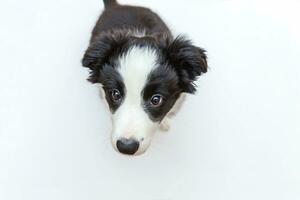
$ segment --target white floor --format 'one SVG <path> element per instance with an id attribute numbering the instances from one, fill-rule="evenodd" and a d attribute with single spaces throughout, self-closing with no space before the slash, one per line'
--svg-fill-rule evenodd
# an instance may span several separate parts
<path id="1" fill-rule="evenodd" d="M 175 33 L 184 33 L 208 51 L 210 71 L 199 80 L 199 90 L 196 96 L 189 96 L 186 104 L 173 122 L 173 127 L 169 133 L 157 135 L 149 151 L 143 157 L 131 158 L 122 156 L 114 152 L 109 141 L 110 122 L 108 112 L 100 100 L 97 88 L 86 82 L 87 70 L 81 67 L 80 61 L 88 42 L 91 30 L 103 6 L 101 0 L 28 0 L 24 1 L 8 0 L 0 0 L 0 191 L 0 200 L 111 200 L 121 199 L 128 200 L 267 200 L 300 200 L 300 194 L 300 1 L 265 1 L 195 0 L 183 1 L 163 0 L 119 0 L 123 3 L 137 3 L 153 8 L 169 23 Z"/>

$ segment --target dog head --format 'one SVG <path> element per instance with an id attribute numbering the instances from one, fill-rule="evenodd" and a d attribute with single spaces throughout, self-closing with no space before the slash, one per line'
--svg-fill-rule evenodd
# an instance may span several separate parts
<path id="1" fill-rule="evenodd" d="M 201 74 L 207 71 L 206 55 L 204 50 L 195 46 L 188 40 L 183 37 L 172 38 L 167 36 L 155 36 L 151 37 L 147 36 L 136 36 L 119 32 L 111 32 L 99 35 L 90 45 L 85 54 L 82 62 L 84 66 L 90 68 L 90 76 L 88 80 L 93 83 L 100 83 L 104 92 L 107 103 L 112 114 L 112 122 L 113 126 L 111 136 L 111 140 L 113 145 L 116 150 L 122 153 L 132 155 L 139 155 L 146 151 L 150 144 L 153 136 L 162 121 L 170 111 L 182 93 L 194 93 L 196 90 L 194 82 Z"/>

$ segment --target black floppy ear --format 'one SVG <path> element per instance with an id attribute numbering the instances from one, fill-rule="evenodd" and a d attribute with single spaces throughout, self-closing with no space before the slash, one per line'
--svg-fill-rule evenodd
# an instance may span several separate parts
<path id="1" fill-rule="evenodd" d="M 200 75 L 207 72 L 207 60 L 206 62 L 207 57 L 204 49 L 197 47 L 192 44 L 190 40 L 188 40 L 181 36 L 179 36 L 170 43 L 167 47 L 167 54 L 169 61 L 175 68 L 178 74 L 180 82 L 180 86 L 183 88 L 183 92 L 190 93 L 194 93 L 196 90 L 194 82 Z"/>
<path id="2" fill-rule="evenodd" d="M 90 45 L 86 51 L 82 60 L 82 65 L 90 69 L 90 76 L 88 79 L 91 83 L 95 83 L 99 82 L 99 75 L 102 68 L 104 64 L 108 62 L 110 56 L 122 46 L 127 40 L 125 36 L 118 32 L 111 32 L 103 34 L 102 34 L 93 39 L 93 40 L 90 44 Z"/>

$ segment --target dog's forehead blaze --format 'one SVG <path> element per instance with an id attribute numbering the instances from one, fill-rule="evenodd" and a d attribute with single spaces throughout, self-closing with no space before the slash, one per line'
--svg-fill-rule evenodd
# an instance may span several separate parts
<path id="1" fill-rule="evenodd" d="M 148 47 L 133 46 L 126 52 L 121 55 L 118 59 L 116 68 L 122 79 L 124 86 L 124 93 L 125 93 L 123 101 L 120 107 L 116 111 L 113 115 L 113 137 L 116 138 L 120 137 L 141 139 L 150 137 L 151 133 L 155 131 L 154 130 L 157 125 L 149 118 L 148 113 L 146 113 L 143 107 L 143 101 L 142 92 L 147 83 L 148 77 L 151 72 L 157 67 L 156 63 L 157 59 L 157 54 L 155 50 Z"/>
<path id="2" fill-rule="evenodd" d="M 142 102 L 142 98 L 141 94 L 147 82 L 149 74 L 157 67 L 157 58 L 158 60 L 157 52 L 153 49 L 146 47 L 133 46 L 125 53 L 119 58 L 118 63 L 118 70 L 123 80 L 124 84 L 126 90 L 125 101 L 128 101 L 132 103 L 138 103 L 139 106 Z"/>

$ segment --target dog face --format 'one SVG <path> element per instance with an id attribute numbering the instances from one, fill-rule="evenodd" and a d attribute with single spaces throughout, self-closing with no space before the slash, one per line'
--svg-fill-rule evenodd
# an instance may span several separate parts
<path id="1" fill-rule="evenodd" d="M 101 36 L 91 44 L 85 54 L 83 61 L 84 66 L 90 68 L 90 74 L 89 81 L 93 83 L 100 83 L 102 87 L 106 101 L 112 114 L 112 121 L 113 127 L 111 135 L 112 146 L 119 152 L 130 155 L 139 155 L 146 151 L 150 144 L 153 136 L 160 124 L 170 111 L 182 93 L 195 93 L 195 87 L 194 82 L 198 76 L 207 71 L 206 56 L 203 50 L 192 45 L 189 41 L 179 37 L 174 40 L 168 39 L 160 40 L 150 37 L 138 37 L 115 33 L 111 33 Z"/>

